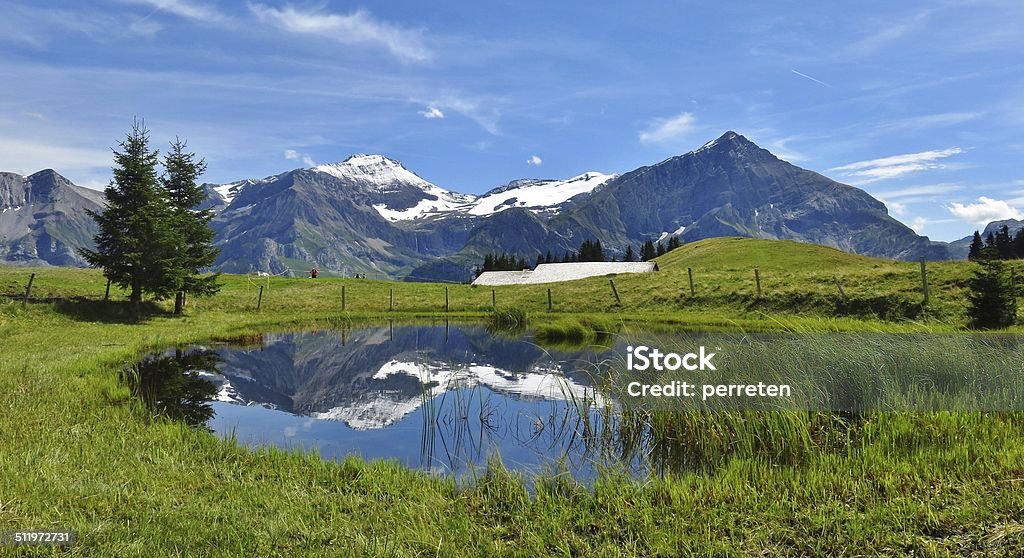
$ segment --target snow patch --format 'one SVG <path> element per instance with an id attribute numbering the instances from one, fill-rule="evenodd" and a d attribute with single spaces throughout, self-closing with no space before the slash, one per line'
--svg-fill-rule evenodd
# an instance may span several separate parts
<path id="1" fill-rule="evenodd" d="M 508 189 L 480 197 L 467 212 L 472 215 L 479 216 L 494 214 L 510 207 L 524 207 L 534 211 L 542 211 L 559 206 L 575 196 L 593 191 L 618 175 L 595 172 L 588 172 L 566 180 L 551 180 L 530 182 L 523 186 Z"/>

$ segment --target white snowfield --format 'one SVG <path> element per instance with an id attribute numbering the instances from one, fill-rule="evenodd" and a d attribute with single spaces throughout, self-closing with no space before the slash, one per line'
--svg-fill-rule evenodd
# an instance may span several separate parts
<path id="1" fill-rule="evenodd" d="M 382 155 L 356 154 L 341 162 L 318 165 L 311 169 L 334 177 L 368 186 L 385 195 L 391 189 L 406 186 L 419 188 L 433 199 L 423 199 L 410 208 L 395 209 L 384 203 L 373 205 L 374 209 L 383 217 L 392 222 L 414 220 L 437 216 L 458 215 L 487 216 L 514 207 L 537 212 L 554 210 L 577 195 L 592 192 L 618 175 L 596 172 L 587 172 L 565 180 L 523 180 L 515 187 L 502 191 L 479 196 L 454 192 L 433 184 L 407 169 L 399 162 Z M 247 180 L 215 186 L 215 190 L 230 204 L 241 189 L 269 181 L 270 180 Z"/>
<path id="2" fill-rule="evenodd" d="M 391 209 L 385 203 L 373 206 L 388 221 L 404 221 L 451 213 L 465 213 L 476 216 L 485 216 L 513 207 L 542 211 L 559 206 L 575 196 L 592 191 L 616 176 L 597 172 L 588 172 L 566 180 L 548 180 L 526 181 L 524 186 L 484 196 L 456 193 L 431 183 L 405 168 L 401 163 L 381 155 L 358 154 L 338 163 L 320 165 L 312 169 L 340 178 L 373 185 L 385 193 L 388 187 L 398 185 L 412 185 L 437 199 L 423 199 L 413 207 L 397 210 Z"/>
<path id="3" fill-rule="evenodd" d="M 468 211 L 471 215 L 481 216 L 488 215 L 513 207 L 520 207 L 536 211 L 540 211 L 556 207 L 581 194 L 590 192 L 618 176 L 613 174 L 605 174 L 597 172 L 588 172 L 566 180 L 549 180 L 537 181 L 525 186 L 512 189 L 477 198 L 473 205 Z"/>

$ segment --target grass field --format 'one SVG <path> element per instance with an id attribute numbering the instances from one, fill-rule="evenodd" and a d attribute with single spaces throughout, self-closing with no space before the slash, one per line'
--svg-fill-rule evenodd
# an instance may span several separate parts
<path id="1" fill-rule="evenodd" d="M 785 466 L 756 452 L 737 452 L 713 470 L 640 483 L 610 473 L 587 489 L 562 476 L 539 480 L 531 494 L 527 483 L 495 465 L 466 487 L 389 463 L 327 462 L 314 455 L 245 448 L 174 422 L 155 420 L 119 380 L 118 371 L 148 349 L 216 338 L 237 338 L 271 329 L 327 328 L 366 319 L 442 316 L 471 320 L 491 315 L 491 289 L 449 284 L 449 313 L 444 308 L 445 285 L 392 283 L 361 280 L 272 278 L 257 312 L 258 287 L 244 277 L 226 276 L 223 292 L 210 300 L 191 300 L 186 317 L 156 315 L 134 324 L 117 291 L 112 305 L 101 303 L 105 282 L 95 270 L 0 268 L 0 318 L 0 530 L 75 528 L 80 542 L 68 549 L 19 549 L 25 553 L 95 556 L 305 556 L 309 555 L 432 556 L 681 556 L 1023 555 L 1024 536 L 1024 417 L 1008 413 L 881 413 L 867 416 L 845 443 L 811 444 L 798 461 Z M 614 277 L 623 305 L 615 306 L 606 277 L 553 286 L 554 313 L 547 313 L 547 286 L 496 288 L 497 307 L 522 309 L 533 326 L 570 319 L 585 325 L 656 322 L 670 328 L 826 331 L 947 331 L 962 328 L 964 287 L 970 268 L 966 263 L 929 264 L 932 304 L 921 309 L 919 265 L 874 260 L 795 243 L 718 239 L 674 250 L 659 261 L 662 271 L 651 275 Z M 702 433 L 714 444 L 763 436 L 756 421 L 723 422 Z M 31 272 L 37 273 L 31 304 L 18 301 Z M 754 296 L 753 266 L 761 269 L 763 297 Z M 698 296 L 690 297 L 686 267 L 694 268 Z M 843 303 L 831 278 L 840 278 L 848 298 Z M 394 310 L 389 312 L 390 289 L 394 289 Z"/>

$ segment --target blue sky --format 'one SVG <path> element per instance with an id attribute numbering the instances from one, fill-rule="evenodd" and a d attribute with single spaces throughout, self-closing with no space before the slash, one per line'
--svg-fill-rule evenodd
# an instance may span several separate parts
<path id="1" fill-rule="evenodd" d="M 178 134 L 208 161 L 207 181 L 220 182 L 270 175 L 301 166 L 342 160 L 352 153 L 381 153 L 397 159 L 426 179 L 452 190 L 477 193 L 519 177 L 564 178 L 586 171 L 622 172 L 690 150 L 733 129 L 791 162 L 864 189 L 887 202 L 893 215 L 936 240 L 959 239 L 990 219 L 1024 216 L 1024 24 L 1024 1 L 791 3 L 642 2 L 394 2 L 201 2 L 197 0 L 99 0 L 87 2 L 0 2 L 0 170 L 28 173 L 52 167 L 82 185 L 101 187 L 109 179 L 110 147 L 123 136 L 135 114 L 146 119 L 158 148 Z"/>

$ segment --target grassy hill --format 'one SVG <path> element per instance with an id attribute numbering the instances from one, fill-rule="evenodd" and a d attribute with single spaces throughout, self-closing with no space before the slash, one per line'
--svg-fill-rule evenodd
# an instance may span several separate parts
<path id="1" fill-rule="evenodd" d="M 852 254 L 824 246 L 787 240 L 771 240 L 735 237 L 722 237 L 709 239 L 687 244 L 656 259 L 661 270 L 684 271 L 687 267 L 722 270 L 747 270 L 757 267 L 764 271 L 790 272 L 804 270 L 824 269 L 849 271 L 876 269 L 893 264 L 899 267 L 899 262 Z"/>

